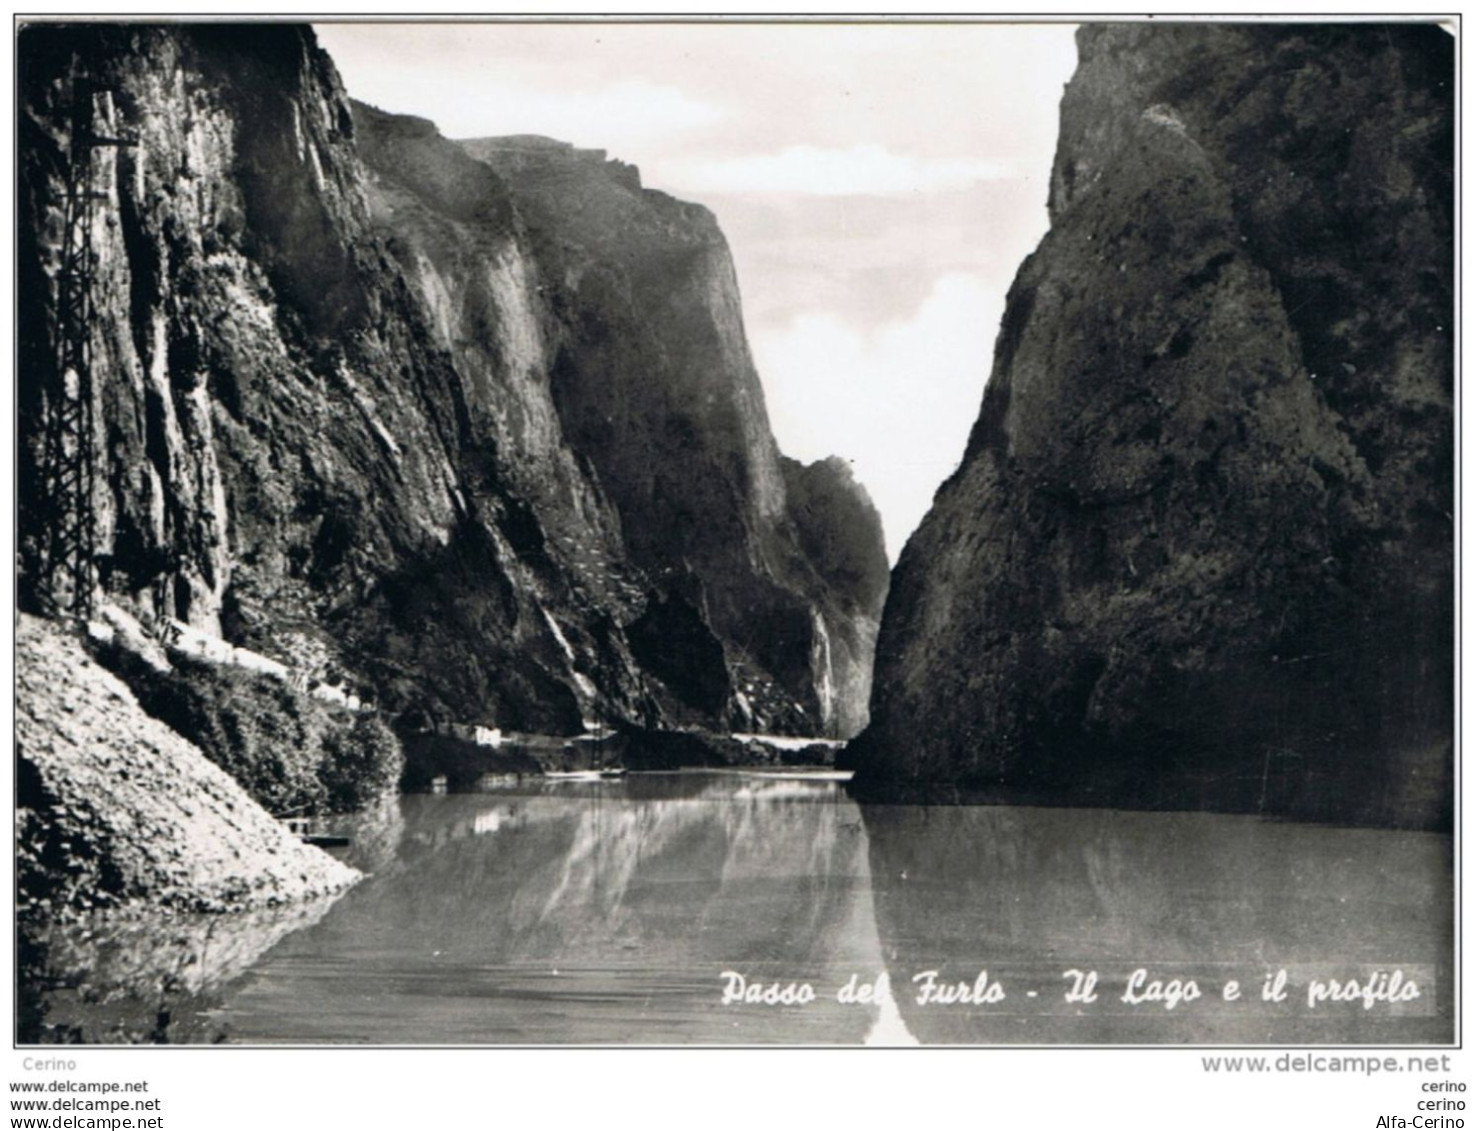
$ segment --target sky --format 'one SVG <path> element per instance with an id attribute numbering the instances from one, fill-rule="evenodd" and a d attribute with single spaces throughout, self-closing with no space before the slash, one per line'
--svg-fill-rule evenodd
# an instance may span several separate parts
<path id="1" fill-rule="evenodd" d="M 448 138 L 543 133 L 639 166 L 644 184 L 712 208 L 734 254 L 749 339 L 775 434 L 784 453 L 807 462 L 836 453 L 849 461 L 881 512 L 893 562 L 941 483 L 957 466 L 978 411 L 1008 285 L 1047 227 L 1046 202 L 1062 90 L 1075 64 L 1074 27 L 1066 24 L 600 23 L 315 24 L 351 95 L 387 110 L 430 118 Z"/>

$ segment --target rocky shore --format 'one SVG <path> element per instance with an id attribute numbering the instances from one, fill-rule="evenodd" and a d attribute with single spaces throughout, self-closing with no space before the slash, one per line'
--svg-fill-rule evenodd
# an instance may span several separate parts
<path id="1" fill-rule="evenodd" d="M 16 631 L 16 701 L 19 912 L 23 920 L 36 921 L 59 911 L 119 908 L 136 902 L 177 911 L 225 912 L 265 907 L 327 895 L 352 885 L 360 874 L 317 849 L 303 844 L 270 816 L 226 773 L 168 727 L 144 713 L 127 687 L 88 656 L 79 639 L 57 624 L 22 615 Z"/>

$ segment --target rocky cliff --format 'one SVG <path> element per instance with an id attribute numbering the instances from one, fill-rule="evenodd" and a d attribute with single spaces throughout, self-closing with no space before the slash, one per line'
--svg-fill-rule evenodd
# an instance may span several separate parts
<path id="1" fill-rule="evenodd" d="M 824 710 L 825 680 L 860 690 L 855 671 L 835 675 L 815 661 L 824 632 L 857 642 L 856 664 L 877 611 L 832 588 L 802 552 L 742 332 L 735 288 L 718 229 L 703 209 L 635 192 L 630 215 L 653 217 L 634 241 L 666 239 L 691 271 L 674 277 L 622 275 L 616 248 L 575 255 L 589 222 L 553 198 L 541 207 L 423 123 L 354 109 L 308 30 L 286 26 L 104 26 L 26 27 L 20 42 L 21 598 L 41 608 L 51 531 L 67 512 L 52 490 L 44 434 L 67 390 L 55 360 L 60 246 L 72 124 L 83 102 L 95 133 L 137 143 L 93 150 L 91 343 L 99 434 L 95 520 L 101 589 L 147 616 L 170 615 L 323 679 L 345 681 L 404 718 L 568 733 L 592 715 L 650 725 L 762 725 L 802 732 L 853 730 L 865 702 Z M 587 172 L 616 191 L 635 174 L 599 164 Z M 611 429 L 603 397 L 616 397 L 624 415 Z M 672 624 L 692 646 L 671 652 Z M 693 414 L 693 398 L 723 407 Z"/>
<path id="2" fill-rule="evenodd" d="M 884 589 L 805 533 L 826 518 L 810 518 L 793 504 L 743 330 L 736 279 L 724 238 L 708 210 L 642 188 L 636 168 L 536 136 L 450 143 L 426 123 L 358 105 L 355 110 L 378 221 L 462 373 L 480 383 L 507 474 L 529 497 L 556 541 L 569 549 L 582 584 L 617 613 L 639 666 L 660 680 L 663 708 L 679 717 L 718 715 L 733 727 L 851 735 L 864 726 L 871 652 Z M 825 500 L 859 523 L 853 536 L 864 552 L 882 555 L 879 517 L 850 477 L 814 470 L 813 477 L 834 479 Z"/>
<path id="3" fill-rule="evenodd" d="M 827 717 L 834 717 L 836 734 L 855 735 L 866 726 L 876 634 L 889 585 L 889 567 L 883 543 L 874 534 L 881 529 L 881 518 L 864 487 L 856 481 L 846 461 L 834 456 L 806 465 L 783 456 L 781 462 L 790 508 L 803 552 L 815 568 L 838 604 L 827 620 L 816 620 L 814 670 L 831 672 L 830 680 L 818 682 Z"/>
<path id="4" fill-rule="evenodd" d="M 1327 820 L 1424 825 L 1448 821 L 1452 756 L 1453 464 L 1453 39 L 1434 26 L 1276 27 L 1119 25 L 1082 29 L 1079 68 L 1065 94 L 1050 201 L 1052 228 L 1012 285 L 981 410 L 960 466 L 897 565 L 878 646 L 871 727 L 847 754 L 863 782 L 882 793 L 920 782 L 964 783 L 1002 798 L 1147 807 L 1246 809 Z"/>

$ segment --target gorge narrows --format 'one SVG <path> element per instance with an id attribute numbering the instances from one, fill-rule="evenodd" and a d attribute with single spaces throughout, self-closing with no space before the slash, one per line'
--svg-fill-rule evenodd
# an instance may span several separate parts
<path id="1" fill-rule="evenodd" d="M 1442 1045 L 1455 1038 L 1455 38 L 1434 22 L 1118 21 L 1080 26 L 890 21 L 349 23 L 31 20 L 17 30 L 17 1032 L 20 1043 L 484 1044 Z"/>

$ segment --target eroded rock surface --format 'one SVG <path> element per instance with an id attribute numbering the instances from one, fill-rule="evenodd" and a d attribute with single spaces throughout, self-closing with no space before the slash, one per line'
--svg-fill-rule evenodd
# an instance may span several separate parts
<path id="1" fill-rule="evenodd" d="M 137 143 L 94 150 L 92 354 L 100 432 L 96 500 L 99 580 L 110 596 L 146 618 L 170 615 L 326 682 L 341 683 L 414 726 L 456 723 L 570 734 L 594 717 L 626 724 L 848 733 L 863 714 L 870 625 L 880 609 L 834 587 L 802 551 L 742 330 L 735 280 L 720 233 L 706 210 L 640 190 L 635 171 L 546 142 L 548 176 L 477 161 L 425 122 L 354 108 L 309 30 L 285 25 L 32 26 L 21 32 L 20 55 L 20 556 L 23 602 L 41 609 L 51 529 L 66 511 L 47 491 L 44 434 L 63 390 L 53 346 L 70 128 L 79 98 L 88 103 L 97 133 Z M 665 607 L 685 605 L 694 651 L 652 661 L 646 632 Z M 823 687 L 846 689 L 827 709 Z"/>
<path id="2" fill-rule="evenodd" d="M 962 464 L 900 557 L 878 643 L 871 726 L 846 757 L 882 793 L 925 781 L 966 784 L 1005 798 L 1148 807 L 1243 809 L 1353 822 L 1435 825 L 1448 820 L 1451 784 L 1453 663 L 1452 38 L 1436 27 L 1128 26 L 1083 28 L 1079 70 L 1067 89 L 1051 195 L 1052 228 L 1012 286 L 983 403 Z"/>

